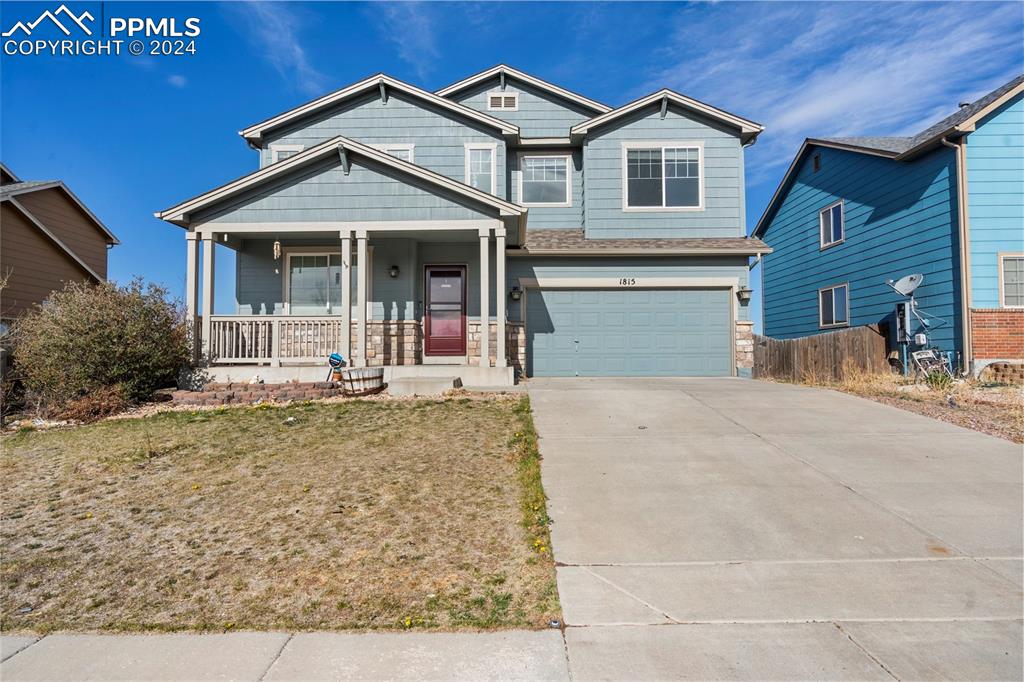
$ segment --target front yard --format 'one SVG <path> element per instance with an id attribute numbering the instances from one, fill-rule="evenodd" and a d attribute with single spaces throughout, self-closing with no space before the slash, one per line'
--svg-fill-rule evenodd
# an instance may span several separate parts
<path id="1" fill-rule="evenodd" d="M 0 538 L 2 542 L 0 626 L 3 630 L 183 630 L 539 627 L 560 616 L 533 428 L 527 399 L 448 398 L 444 400 L 360 401 L 163 413 L 144 418 L 112 420 L 81 428 L 19 433 L 3 439 Z"/>

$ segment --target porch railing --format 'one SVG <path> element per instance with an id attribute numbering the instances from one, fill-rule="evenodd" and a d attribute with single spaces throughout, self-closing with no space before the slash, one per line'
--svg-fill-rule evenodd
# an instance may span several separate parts
<path id="1" fill-rule="evenodd" d="M 210 322 L 211 328 L 208 351 L 212 362 L 223 364 L 245 364 L 311 361 L 321 361 L 332 353 L 340 350 L 342 342 L 342 323 L 339 317 L 320 316 L 312 317 L 284 316 L 266 316 L 212 315 Z"/>

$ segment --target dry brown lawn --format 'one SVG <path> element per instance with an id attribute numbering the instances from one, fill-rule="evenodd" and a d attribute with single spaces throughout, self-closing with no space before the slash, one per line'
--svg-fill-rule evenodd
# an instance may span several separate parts
<path id="1" fill-rule="evenodd" d="M 160 630 L 434 628 L 540 627 L 559 614 L 535 438 L 527 399 L 447 399 L 443 400 L 367 401 L 163 413 L 139 419 L 111 420 L 80 428 L 19 433 L 3 439 L 2 465 L 0 626 L 4 630 Z"/>
<path id="2" fill-rule="evenodd" d="M 959 381 L 944 389 L 932 389 L 923 383 L 916 383 L 897 374 L 865 374 L 850 370 L 845 379 L 837 382 L 822 382 L 809 379 L 803 383 L 836 389 L 940 420 L 1018 443 L 1024 443 L 1024 391 L 1020 386 L 994 385 L 971 380 Z"/>

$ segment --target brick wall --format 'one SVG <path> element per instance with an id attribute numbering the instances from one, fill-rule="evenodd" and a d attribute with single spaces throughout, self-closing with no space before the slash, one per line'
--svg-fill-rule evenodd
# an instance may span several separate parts
<path id="1" fill-rule="evenodd" d="M 971 309 L 971 321 L 973 344 L 974 359 L 1004 359 L 1009 360 L 1024 359 L 1024 309 Z"/>

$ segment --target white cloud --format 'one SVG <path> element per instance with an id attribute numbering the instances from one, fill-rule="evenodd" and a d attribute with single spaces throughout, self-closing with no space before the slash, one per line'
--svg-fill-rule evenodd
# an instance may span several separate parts
<path id="1" fill-rule="evenodd" d="M 228 3 L 225 10 L 242 25 L 237 27 L 256 47 L 284 80 L 306 95 L 321 95 L 326 88 L 326 78 L 310 62 L 299 34 L 307 23 L 305 15 L 295 5 L 261 2 Z"/>
<path id="2" fill-rule="evenodd" d="M 681 10 L 668 45 L 658 56 L 671 65 L 655 70 L 643 89 L 667 86 L 765 124 L 766 131 L 748 156 L 748 172 L 753 183 L 778 176 L 778 170 L 788 164 L 803 138 L 857 135 L 912 135 L 954 111 L 959 101 L 974 99 L 1024 71 L 1021 39 L 1024 4 L 964 4 L 908 3 L 752 4 L 740 3 Z M 721 27 L 729 26 L 727 41 Z"/>
<path id="3" fill-rule="evenodd" d="M 426 80 L 440 55 L 437 37 L 438 32 L 437 23 L 431 7 L 419 2 L 396 2 L 394 3 L 374 3 L 369 10 L 382 36 L 395 47 L 399 58 L 413 68 L 420 80 Z M 454 9 L 456 4 L 448 5 L 449 10 Z"/>
<path id="4" fill-rule="evenodd" d="M 173 74 L 167 77 L 168 83 L 178 88 L 182 88 L 186 87 L 187 83 L 187 79 L 185 76 L 178 74 Z"/>

